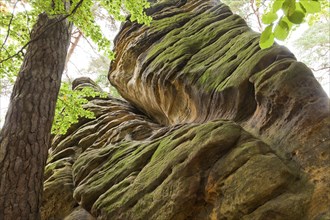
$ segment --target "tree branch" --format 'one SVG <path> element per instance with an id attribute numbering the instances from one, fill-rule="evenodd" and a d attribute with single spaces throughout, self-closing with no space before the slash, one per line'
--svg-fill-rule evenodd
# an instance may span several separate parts
<path id="1" fill-rule="evenodd" d="M 330 66 L 324 66 L 326 67 L 322 67 L 318 69 L 310 68 L 311 70 L 315 72 L 327 69 L 330 69 Z"/>
<path id="2" fill-rule="evenodd" d="M 83 75 L 83 74 L 75 64 L 71 61 L 68 62 L 71 63 L 75 69 L 76 69 L 79 74 Z"/>
<path id="3" fill-rule="evenodd" d="M 253 11 L 252 13 L 250 13 L 243 17 L 245 18 L 242 19 L 247 20 L 249 16 L 254 15 Z"/>
<path id="4" fill-rule="evenodd" d="M 31 31 L 29 27 L 29 15 L 25 6 L 24 2 L 21 2 L 21 4 L 23 7 L 25 12 L 26 18 L 27 28 L 29 32 L 30 36 L 31 35 Z"/>
<path id="5" fill-rule="evenodd" d="M 73 43 L 72 41 L 69 49 L 69 50 L 67 54 L 65 65 L 65 70 L 67 70 L 68 62 L 71 58 L 71 57 L 75 50 L 76 46 L 77 46 L 82 35 L 83 34 L 79 31 L 78 30 L 78 35 L 77 37 L 73 37 L 75 38 Z"/>
<path id="6" fill-rule="evenodd" d="M 92 44 L 88 39 L 88 38 L 83 35 L 82 36 L 86 41 L 89 45 L 95 54 L 98 55 L 97 50 L 96 48 L 95 50 L 95 48 Z"/>
<path id="7" fill-rule="evenodd" d="M 255 1 L 256 0 L 250 0 L 250 5 L 253 11 L 253 12 L 255 15 L 256 16 L 259 27 L 259 30 L 262 31 L 262 26 L 260 18 L 259 8 L 257 7 L 256 9 L 254 5 Z"/>

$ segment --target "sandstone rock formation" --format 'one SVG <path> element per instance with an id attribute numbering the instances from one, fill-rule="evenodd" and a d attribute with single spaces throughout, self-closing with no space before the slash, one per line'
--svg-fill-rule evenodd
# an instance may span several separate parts
<path id="1" fill-rule="evenodd" d="M 156 0 L 147 12 L 154 18 L 150 28 L 126 21 L 116 39 L 115 49 L 117 56 L 110 69 L 109 78 L 127 101 L 110 98 L 94 98 L 85 107 L 94 112 L 97 119 L 83 119 L 64 135 L 54 137 L 45 173 L 43 219 L 121 219 L 125 220 L 164 219 L 282 219 L 286 220 L 317 219 L 330 219 L 330 120 L 329 99 L 315 79 L 310 69 L 295 59 L 294 55 L 284 47 L 277 45 L 263 51 L 258 47 L 259 34 L 252 31 L 240 17 L 232 14 L 228 7 L 214 0 Z M 75 87 L 90 85 L 95 89 L 100 89 L 84 78 L 76 83 Z"/>

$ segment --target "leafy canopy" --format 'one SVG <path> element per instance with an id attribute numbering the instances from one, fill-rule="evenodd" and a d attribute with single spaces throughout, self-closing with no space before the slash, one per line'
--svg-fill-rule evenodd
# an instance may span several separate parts
<path id="1" fill-rule="evenodd" d="M 273 0 L 270 4 L 267 11 L 262 16 L 262 20 L 263 24 L 267 25 L 261 35 L 260 42 L 260 48 L 267 48 L 273 45 L 275 38 L 282 41 L 286 39 L 290 33 L 297 25 L 307 22 L 311 25 L 317 20 L 319 19 L 320 14 L 329 15 L 329 0 Z"/>
<path id="2" fill-rule="evenodd" d="M 94 14 L 95 8 L 105 11 L 110 16 L 121 21 L 125 20 L 125 14 L 130 14 L 130 21 L 135 21 L 149 25 L 152 19 L 144 13 L 144 9 L 150 6 L 148 0 L 71 0 L 68 7 L 68 0 L 30 0 L 22 1 L 18 0 L 15 4 L 11 5 L 7 2 L 0 2 L 0 79 L 4 78 L 11 83 L 13 83 L 21 65 L 28 45 L 31 40 L 30 37 L 31 30 L 36 21 L 39 14 L 45 12 L 51 17 L 56 16 L 67 17 L 84 35 L 92 40 L 98 47 L 99 51 L 106 55 L 110 59 L 114 59 L 114 54 L 110 48 L 110 41 L 103 35 L 100 27 L 97 23 Z M 90 88 L 85 88 L 81 90 L 71 90 L 69 83 L 62 83 L 58 98 L 52 130 L 53 134 L 62 134 L 66 132 L 70 125 L 77 122 L 80 117 L 93 118 L 94 114 L 81 106 L 89 101 L 85 97 L 106 96 L 104 94 L 97 92 Z"/>
<path id="3" fill-rule="evenodd" d="M 67 16 L 70 21 L 87 37 L 97 44 L 99 50 L 105 54 L 111 59 L 115 57 L 110 48 L 110 41 L 103 35 L 100 27 L 97 23 L 93 12 L 95 7 L 105 11 L 116 19 L 121 21 L 125 20 L 125 14 L 130 14 L 130 20 L 149 25 L 152 19 L 144 13 L 144 9 L 150 7 L 150 3 L 146 0 L 71 0 L 71 4 L 68 8 L 65 4 L 69 0 L 30 0 L 22 1 L 18 0 L 15 4 L 10 7 L 4 3 L 0 3 L 0 38 L 1 42 L 0 53 L 0 78 L 6 77 L 14 79 L 17 74 L 25 52 L 30 40 L 30 33 L 33 25 L 34 25 L 39 14 L 45 12 L 50 16 L 56 16 L 60 15 Z"/>

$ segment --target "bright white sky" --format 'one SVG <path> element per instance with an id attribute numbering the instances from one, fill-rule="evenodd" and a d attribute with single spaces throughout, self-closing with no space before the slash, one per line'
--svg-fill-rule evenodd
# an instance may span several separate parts
<path id="1" fill-rule="evenodd" d="M 81 38 L 70 61 L 68 65 L 68 76 L 72 79 L 82 76 L 81 71 L 88 68 L 93 57 L 97 57 L 97 55 L 88 42 L 83 38 Z M 300 61 L 299 54 L 291 42 L 292 42 L 302 34 L 306 29 L 308 25 L 302 25 L 298 30 L 294 32 L 290 39 L 290 42 L 284 45 L 289 48 L 296 56 Z M 9 102 L 9 95 L 7 96 L 1 95 L 0 100 L 0 127 L 2 127 Z M 325 91 L 330 98 L 330 73 L 324 74 L 324 72 L 322 77 L 325 78 L 320 82 Z M 118 30 L 114 31 L 110 31 L 108 28 L 103 25 L 101 28 L 106 36 L 110 39 L 114 39 L 115 36 Z M 89 75 L 94 80 L 97 76 L 95 75 Z M 63 74 L 63 79 L 67 78 Z M 278 42 L 279 44 L 283 44 L 282 42 Z M 320 77 L 319 75 L 315 75 L 316 77 Z M 330 63 L 330 56 L 329 61 Z M 119 24 L 116 25 L 119 26 Z"/>

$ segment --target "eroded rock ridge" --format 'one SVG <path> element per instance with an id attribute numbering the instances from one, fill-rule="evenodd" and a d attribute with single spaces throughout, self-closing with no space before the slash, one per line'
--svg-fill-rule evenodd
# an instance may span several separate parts
<path id="1" fill-rule="evenodd" d="M 214 0 L 175 0 L 171 1 L 154 1 L 147 11 L 154 19 L 150 27 L 128 22 L 123 25 L 115 43 L 116 59 L 111 65 L 108 78 L 126 100 L 111 98 L 93 98 L 85 107 L 95 113 L 96 119 L 83 119 L 65 134 L 54 138 L 45 173 L 43 219 L 121 219 L 125 220 L 150 219 L 162 220 L 173 219 L 291 219 L 330 219 L 330 142 L 329 138 L 330 128 L 329 99 L 315 79 L 310 69 L 302 63 L 298 62 L 292 53 L 284 47 L 277 45 L 262 51 L 258 45 L 260 35 L 249 28 L 241 17 L 233 14 L 227 6 Z M 100 89 L 89 80 L 76 80 L 75 87 L 91 85 L 96 90 Z"/>

